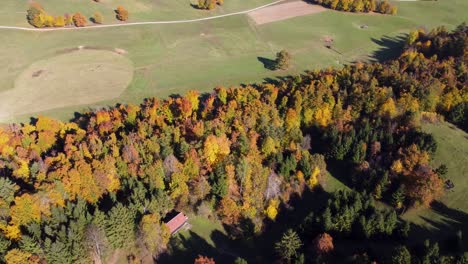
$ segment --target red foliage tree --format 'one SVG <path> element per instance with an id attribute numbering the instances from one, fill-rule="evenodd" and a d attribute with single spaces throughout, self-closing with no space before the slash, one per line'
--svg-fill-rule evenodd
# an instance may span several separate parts
<path id="1" fill-rule="evenodd" d="M 334 250 L 333 239 L 328 233 L 323 233 L 319 235 L 314 239 L 313 244 L 314 249 L 318 256 L 319 255 L 324 255 L 329 253 Z"/>
<path id="2" fill-rule="evenodd" d="M 213 258 L 207 258 L 209 257 L 199 255 L 194 261 L 194 264 L 215 264 L 215 262 Z"/>

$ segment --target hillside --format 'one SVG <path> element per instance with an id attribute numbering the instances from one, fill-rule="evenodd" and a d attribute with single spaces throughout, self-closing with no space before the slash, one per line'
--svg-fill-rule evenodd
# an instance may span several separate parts
<path id="1" fill-rule="evenodd" d="M 438 148 L 433 157 L 432 164 L 437 167 L 444 163 L 448 167 L 448 172 L 445 177 L 453 182 L 454 188 L 447 191 L 443 198 L 438 202 L 434 204 L 432 209 L 425 209 L 411 210 L 404 215 L 404 219 L 410 221 L 422 229 L 416 229 L 416 235 L 421 240 L 427 237 L 441 240 L 454 237 L 455 233 L 459 230 L 463 230 L 463 233 L 468 232 L 468 196 L 467 192 L 468 186 L 468 134 L 451 124 L 445 123 L 426 123 L 422 125 L 423 130 L 433 135 L 438 144 Z"/>
<path id="2" fill-rule="evenodd" d="M 139 103 L 145 98 L 156 96 L 165 98 L 173 94 L 182 94 L 191 89 L 207 92 L 220 85 L 227 87 L 273 80 L 278 76 L 301 73 L 305 70 L 316 69 L 329 66 L 338 67 L 358 61 L 380 61 L 397 56 L 408 33 L 412 30 L 421 27 L 428 29 L 442 25 L 451 29 L 466 20 L 467 0 L 445 0 L 441 1 L 395 1 L 399 11 L 395 16 L 339 12 L 331 10 L 258 25 L 246 14 L 193 23 L 149 25 L 115 28 L 84 29 L 75 31 L 29 32 L 1 29 L 0 42 L 5 43 L 0 51 L 0 60 L 9 62 L 8 66 L 0 69 L 0 105 L 7 110 L 0 112 L 0 122 L 18 121 L 28 122 L 31 116 L 45 115 L 67 120 L 73 117 L 75 112 L 111 106 L 117 103 Z M 29 73 L 31 67 L 42 66 L 45 60 L 55 64 L 47 68 L 38 68 L 33 71 L 53 69 L 52 76 L 62 74 L 60 62 L 69 55 L 68 63 L 72 64 L 74 56 L 69 53 L 81 46 L 90 49 L 113 52 L 117 49 L 125 52 L 118 54 L 132 63 L 133 68 L 126 68 L 125 76 L 133 76 L 129 85 L 124 81 L 115 93 L 109 93 L 107 85 L 93 87 L 99 92 L 107 96 L 97 102 L 91 97 L 81 96 L 80 100 L 55 100 L 50 91 L 39 89 L 27 92 L 21 87 L 23 83 L 36 83 L 38 87 L 48 87 L 58 93 L 77 97 L 87 90 L 68 89 L 63 85 L 45 78 L 35 78 Z M 224 5 L 212 11 L 197 10 L 190 5 L 190 1 L 108 0 L 97 3 L 93 1 L 50 0 L 44 1 L 38 0 L 51 15 L 80 12 L 88 19 L 98 10 L 104 15 L 104 25 L 119 23 L 114 17 L 113 10 L 120 3 L 130 11 L 129 22 L 156 21 L 201 18 L 238 12 L 273 2 L 262 0 L 226 0 Z M 0 26 L 28 26 L 25 16 L 29 1 L 5 0 L 0 17 Z M 290 69 L 280 72 L 272 71 L 266 68 L 264 63 L 273 60 L 276 53 L 283 49 L 288 50 L 293 56 Z M 87 78 L 70 77 L 78 88 L 88 86 L 89 79 L 96 80 L 91 73 Z M 15 101 L 10 98 L 23 98 L 24 104 L 31 105 L 15 111 Z M 110 74 L 104 74 L 101 81 L 109 85 L 113 80 Z M 323 40 L 333 38 L 333 49 L 327 49 Z M 87 62 L 96 65 L 105 65 L 96 56 L 96 60 Z M 50 97 L 51 103 L 33 99 L 41 97 Z"/>

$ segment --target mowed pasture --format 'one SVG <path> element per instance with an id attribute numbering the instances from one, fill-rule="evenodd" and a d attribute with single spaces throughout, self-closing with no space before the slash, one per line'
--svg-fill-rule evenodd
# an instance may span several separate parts
<path id="1" fill-rule="evenodd" d="M 173 94 L 184 94 L 189 88 L 207 92 L 219 85 L 227 86 L 254 83 L 281 76 L 329 66 L 339 67 L 359 60 L 370 61 L 388 58 L 397 53 L 409 31 L 419 27 L 431 28 L 440 24 L 452 28 L 467 20 L 468 1 L 464 0 L 447 0 L 428 2 L 395 2 L 400 9 L 397 16 L 346 13 L 328 10 L 322 12 L 259 25 L 246 15 L 241 15 L 184 24 L 168 24 L 46 32 L 29 32 L 0 29 L 0 60 L 7 62 L 0 70 L 0 92 L 15 89 L 21 74 L 38 61 L 47 61 L 63 51 L 81 46 L 110 50 L 117 48 L 128 52 L 122 55 L 134 64 L 133 78 L 125 91 L 118 97 L 110 96 L 102 101 L 89 103 L 79 102 L 50 110 L 13 111 L 14 106 L 2 105 L 9 110 L 10 116 L 0 121 L 28 121 L 31 116 L 41 114 L 64 119 L 72 117 L 74 112 L 108 106 L 117 103 L 139 103 L 146 97 L 166 97 Z M 92 1 L 52 0 L 43 2 L 44 7 L 51 12 L 82 9 L 90 17 L 96 8 L 110 8 L 119 3 L 129 8 L 131 21 L 190 19 L 250 9 L 273 1 L 254 1 L 226 0 L 225 5 L 214 11 L 205 11 L 192 8 L 189 1 L 175 0 L 170 1 L 128 0 L 102 0 L 101 5 Z M 265 68 L 263 62 L 274 59 L 275 53 L 284 48 L 292 54 L 292 67 L 286 71 L 271 71 Z M 9 15 L 27 6 L 23 1 L 8 0 L 3 11 Z M 24 14 L 14 15 L 20 20 L 2 21 L 6 18 L 0 14 L 0 24 L 11 25 L 24 20 Z M 73 90 L 66 83 L 51 85 L 50 89 Z M 324 41 L 326 37 L 334 38 L 333 50 L 325 48 Z M 48 93 L 33 81 L 29 84 L 40 93 Z M 172 13 L 161 15 L 166 5 L 174 5 Z M 149 10 L 141 8 L 140 13 L 134 11 L 137 5 L 150 6 Z M 80 75 L 76 74 L 69 78 L 81 81 Z M 36 105 L 47 104 L 40 100 L 35 100 Z M 90 63 L 98 57 L 89 58 Z M 40 105 L 35 109 L 45 109 Z"/>
<path id="2" fill-rule="evenodd" d="M 0 118 L 6 118 L 12 114 L 26 114 L 68 106 L 94 103 L 111 98 L 117 98 L 126 88 L 133 78 L 133 65 L 131 61 L 114 51 L 96 50 L 84 50 L 78 49 L 64 50 L 64 54 L 44 60 L 33 63 L 16 78 L 14 88 L 0 93 Z"/>

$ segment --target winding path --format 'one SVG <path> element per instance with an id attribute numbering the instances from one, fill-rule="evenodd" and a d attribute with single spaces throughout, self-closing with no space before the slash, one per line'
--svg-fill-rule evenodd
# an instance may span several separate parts
<path id="1" fill-rule="evenodd" d="M 42 31 L 40 32 L 48 31 L 71 30 L 80 30 L 91 29 L 104 28 L 119 27 L 134 26 L 143 25 L 166 24 L 170 24 L 191 23 L 217 19 L 226 17 L 246 14 L 251 12 L 271 6 L 280 3 L 286 0 L 277 0 L 277 1 L 258 7 L 251 9 L 232 13 L 221 15 L 203 18 L 186 20 L 162 21 L 139 22 L 125 23 L 119 24 L 97 25 L 82 27 L 73 27 L 51 28 L 31 28 L 27 27 L 5 26 L 0 26 L 0 29 L 10 30 L 33 31 Z"/>

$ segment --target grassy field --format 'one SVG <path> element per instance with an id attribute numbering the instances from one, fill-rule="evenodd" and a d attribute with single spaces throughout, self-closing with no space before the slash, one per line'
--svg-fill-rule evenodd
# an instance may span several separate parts
<path id="1" fill-rule="evenodd" d="M 429 209 L 416 209 L 408 211 L 403 218 L 415 224 L 414 232 L 418 233 L 416 237 L 423 237 L 437 239 L 453 238 L 456 231 L 463 230 L 465 238 L 466 245 L 468 245 L 468 240 L 465 235 L 468 234 L 468 168 L 468 134 L 449 123 L 443 123 L 439 124 L 423 124 L 424 131 L 432 134 L 438 143 L 438 148 L 433 158 L 432 164 L 436 167 L 444 163 L 448 168 L 448 172 L 446 178 L 451 180 L 455 186 L 453 189 L 447 191 L 443 198 Z"/>
<path id="2" fill-rule="evenodd" d="M 224 1 L 226 3 L 212 11 L 200 10 L 190 6 L 198 2 L 195 0 L 102 0 L 99 3 L 92 0 L 34 0 L 41 4 L 48 14 L 55 16 L 63 15 L 66 13 L 71 14 L 79 12 L 88 18 L 92 17 L 95 12 L 99 12 L 103 14 L 104 24 L 114 24 L 119 22 L 115 17 L 115 10 L 118 5 L 121 5 L 129 11 L 129 18 L 128 22 L 155 21 L 180 20 L 201 18 L 246 10 L 252 8 L 273 2 L 272 0 L 236 0 Z M 27 0 L 2 0 L 2 10 L 0 13 L 0 24 L 14 26 L 28 26 L 25 16 L 29 5 Z"/>
<path id="3" fill-rule="evenodd" d="M 117 98 L 126 88 L 133 78 L 133 63 L 123 56 L 111 51 L 97 50 L 80 50 L 76 49 L 46 60 L 37 61 L 31 65 L 16 79 L 14 88 L 0 93 L 0 118 L 8 117 L 10 113 L 25 114 L 59 108 L 64 106 L 94 103 L 110 98 Z M 41 104 L 34 103 L 41 100 Z"/>
<path id="4" fill-rule="evenodd" d="M 126 50 L 129 54 L 123 55 L 135 65 L 133 79 L 125 91 L 117 98 L 103 100 L 99 102 L 62 105 L 59 109 L 35 111 L 34 115 L 43 114 L 63 119 L 71 118 L 74 112 L 90 108 L 102 107 L 118 103 L 138 103 L 146 97 L 164 97 L 174 94 L 181 94 L 190 89 L 197 89 L 206 92 L 218 85 L 229 86 L 263 81 L 264 79 L 299 73 L 305 70 L 331 66 L 338 66 L 358 60 L 375 60 L 388 58 L 397 53 L 406 32 L 421 26 L 430 27 L 442 25 L 452 28 L 467 19 L 468 2 L 464 0 L 447 0 L 428 2 L 397 2 L 400 11 L 398 16 L 355 14 L 330 11 L 257 26 L 245 15 L 187 24 L 152 25 L 117 28 L 89 29 L 76 31 L 40 32 L 23 32 L 3 30 L 1 36 L 0 59 L 9 63 L 0 69 L 0 92 L 13 89 L 21 76 L 37 61 L 49 60 L 64 50 L 77 47 L 81 45 L 111 50 L 118 48 Z M 134 9 L 134 19 L 147 20 L 145 16 L 162 15 L 154 20 L 186 18 L 243 10 L 270 2 L 265 0 L 248 1 L 245 5 L 241 0 L 226 1 L 226 6 L 214 12 L 206 12 L 192 8 L 188 2 L 180 0 L 166 1 L 134 0 L 102 0 L 103 9 L 125 1 L 129 9 Z M 293 68 L 284 72 L 276 72 L 265 69 L 262 59 L 274 59 L 275 53 L 282 49 L 286 49 L 293 54 Z M 0 24 L 16 24 L 24 19 L 24 14 L 18 13 L 27 1 L 8 0 L 0 14 Z M 70 9 L 86 8 L 91 12 L 97 4 L 92 1 L 64 0 L 49 0 L 46 5 L 61 12 Z M 13 113 L 7 121 L 28 121 L 31 113 Z M 325 48 L 323 41 L 324 36 L 334 37 L 335 52 Z M 33 100 L 32 104 L 38 104 L 37 109 L 44 109 L 42 100 Z M 173 10 L 164 16 L 162 10 Z M 362 30 L 361 25 L 369 26 Z M 10 105 L 3 106 L 7 108 L 14 108 Z M 17 20 L 8 16 L 14 15 Z"/>

